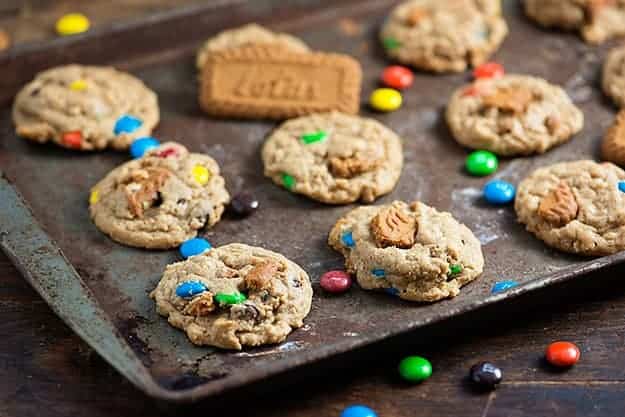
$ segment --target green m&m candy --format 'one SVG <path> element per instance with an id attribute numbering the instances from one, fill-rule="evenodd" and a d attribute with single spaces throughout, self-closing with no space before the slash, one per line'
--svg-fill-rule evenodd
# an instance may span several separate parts
<path id="1" fill-rule="evenodd" d="M 286 173 L 282 173 L 282 180 L 284 187 L 290 190 L 291 190 L 295 187 L 296 181 L 294 177 Z"/>
<path id="2" fill-rule="evenodd" d="M 217 293 L 214 297 L 215 301 L 220 304 L 224 305 L 228 305 L 239 304 L 245 301 L 248 298 L 244 294 L 238 292 L 230 294 L 222 293 Z"/>
<path id="3" fill-rule="evenodd" d="M 416 383 L 424 381 L 430 377 L 432 373 L 432 364 L 426 359 L 419 356 L 410 356 L 403 359 L 400 363 L 398 369 L 402 378 L 410 382 Z"/>
<path id="4" fill-rule="evenodd" d="M 471 153 L 467 158 L 465 164 L 467 172 L 474 176 L 485 176 L 494 173 L 498 167 L 498 159 L 492 152 L 481 150 Z"/>

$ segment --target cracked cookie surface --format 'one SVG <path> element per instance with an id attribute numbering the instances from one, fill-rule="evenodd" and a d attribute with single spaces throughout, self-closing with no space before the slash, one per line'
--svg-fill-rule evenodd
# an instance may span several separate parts
<path id="1" fill-rule="evenodd" d="M 110 67 L 68 65 L 50 69 L 40 73 L 17 94 L 13 107 L 13 119 L 18 136 L 41 143 L 50 141 L 67 148 L 89 151 L 110 148 L 120 150 L 127 149 L 135 138 L 148 136 L 159 121 L 159 109 L 156 94 L 141 81 L 133 76 Z M 124 126 L 119 124 L 121 118 L 130 118 L 131 123 Z"/>
<path id="2" fill-rule="evenodd" d="M 218 164 L 209 156 L 196 153 L 189 153 L 185 147 L 174 142 L 169 142 L 147 152 L 145 156 L 126 163 L 114 169 L 92 188 L 89 208 L 91 217 L 97 227 L 114 240 L 130 246 L 154 249 L 172 248 L 197 235 L 199 229 L 212 226 L 219 221 L 229 198 Z"/>
<path id="3" fill-rule="evenodd" d="M 501 0 L 411 0 L 400 4 L 390 14 L 380 33 L 381 40 L 389 57 L 417 68 L 437 72 L 462 72 L 470 66 L 476 66 L 486 61 L 490 55 L 497 50 L 508 32 L 507 25 L 501 14 Z"/>
<path id="4" fill-rule="evenodd" d="M 312 299 L 312 288 L 307 273 L 296 264 L 275 252 L 242 244 L 228 244 L 191 257 L 187 260 L 169 265 L 155 290 L 150 294 L 156 303 L 158 313 L 166 317 L 172 326 L 184 330 L 192 343 L 199 345 L 209 345 L 227 349 L 241 349 L 245 346 L 255 346 L 282 342 L 293 330 L 302 326 L 304 319 L 310 311 Z M 189 282 L 201 289 L 192 296 L 177 295 L 179 286 Z"/>
<path id="5" fill-rule="evenodd" d="M 533 20 L 545 27 L 554 27 L 569 30 L 578 30 L 586 42 L 595 44 L 604 42 L 613 37 L 625 35 L 625 0 L 524 0 L 526 14 Z"/>
<path id="6" fill-rule="evenodd" d="M 470 85 L 460 88 L 452 95 L 446 111 L 447 122 L 456 141 L 469 148 L 488 150 L 503 156 L 526 155 L 545 152 L 551 148 L 567 141 L 583 127 L 583 114 L 574 104 L 563 89 L 540 78 L 520 75 L 507 75 L 500 78 L 479 79 Z"/>
<path id="7" fill-rule="evenodd" d="M 332 204 L 346 204 L 359 200 L 366 202 L 372 202 L 378 197 L 391 191 L 399 179 L 403 163 L 403 156 L 401 140 L 396 134 L 375 120 L 333 112 L 312 115 L 289 120 L 272 132 L 263 146 L 262 153 L 265 175 L 278 184 L 292 191 L 322 202 Z"/>
<path id="8" fill-rule="evenodd" d="M 255 23 L 251 23 L 240 27 L 224 31 L 209 39 L 204 43 L 198 52 L 196 59 L 196 67 L 201 70 L 210 54 L 219 51 L 231 48 L 235 48 L 247 45 L 256 44 L 270 44 L 275 45 L 297 52 L 307 52 L 310 50 L 304 42 L 294 36 L 284 33 L 280 33 L 274 32 Z"/>
<path id="9" fill-rule="evenodd" d="M 408 204 L 398 200 L 389 205 L 359 207 L 347 213 L 336 223 L 330 232 L 328 242 L 331 247 L 343 255 L 347 271 L 355 275 L 362 288 L 370 290 L 385 290 L 407 300 L 421 302 L 430 302 L 457 296 L 461 287 L 475 279 L 482 273 L 484 262 L 480 243 L 471 231 L 448 213 L 439 211 L 418 201 Z"/>
<path id="10" fill-rule="evenodd" d="M 526 225 L 526 229 L 550 246 L 563 251 L 588 256 L 608 255 L 625 249 L 625 193 L 619 190 L 619 182 L 625 180 L 625 171 L 611 163 L 599 163 L 588 160 L 559 163 L 536 170 L 519 184 L 515 204 L 518 220 Z"/>

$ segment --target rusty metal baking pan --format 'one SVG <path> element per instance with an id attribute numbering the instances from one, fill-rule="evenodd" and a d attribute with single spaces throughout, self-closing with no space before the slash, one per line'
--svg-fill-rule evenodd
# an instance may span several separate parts
<path id="1" fill-rule="evenodd" d="M 483 276 L 463 289 L 460 297 L 430 305 L 411 304 L 389 296 L 355 289 L 340 297 L 323 294 L 317 282 L 323 270 L 342 267 L 342 258 L 326 246 L 326 235 L 335 220 L 352 207 L 330 207 L 287 192 L 263 177 L 258 148 L 274 123 L 209 119 L 200 112 L 196 97 L 197 86 L 193 54 L 202 39 L 226 27 L 254 20 L 298 35 L 315 49 L 349 53 L 361 61 L 364 71 L 364 98 L 376 87 L 378 76 L 386 63 L 375 34 L 393 1 L 256 0 L 219 2 L 153 16 L 139 22 L 96 30 L 85 35 L 15 49 L 0 56 L 0 170 L 0 244 L 30 283 L 68 325 L 132 383 L 151 396 L 170 401 L 190 401 L 215 394 L 479 308 L 625 260 L 625 253 L 597 259 L 580 258 L 550 250 L 516 223 L 512 208 L 491 208 L 480 200 L 480 190 L 486 179 L 467 177 L 461 170 L 467 152 L 452 140 L 441 115 L 451 91 L 468 80 L 468 74 L 438 76 L 418 74 L 399 111 L 386 115 L 371 114 L 363 104 L 363 116 L 373 116 L 398 132 L 404 140 L 405 166 L 397 189 L 379 202 L 418 199 L 452 213 L 471 228 L 482 241 L 486 264 Z M 10 101 L 15 92 L 39 70 L 68 62 L 112 64 L 135 73 L 158 93 L 163 119 L 155 133 L 159 138 L 179 140 L 195 151 L 207 152 L 220 162 L 231 192 L 245 189 L 258 195 L 262 209 L 246 220 L 225 219 L 205 234 L 215 246 L 238 241 L 279 251 L 309 271 L 315 291 L 312 310 L 303 328 L 296 331 L 280 345 L 235 352 L 196 347 L 157 314 L 147 293 L 155 286 L 165 265 L 179 258 L 175 251 L 150 252 L 120 246 L 96 230 L 89 219 L 86 200 L 90 187 L 116 165 L 128 159 L 127 154 L 111 152 L 86 154 L 28 143 L 15 136 L 10 117 Z M 571 141 L 542 156 L 504 160 L 496 176 L 517 183 L 530 170 L 557 161 L 597 157 L 600 137 L 616 112 L 597 88 L 600 63 L 609 45 L 599 48 L 586 46 L 573 34 L 545 32 L 524 19 L 517 1 L 506 1 L 505 12 L 511 32 L 496 57 L 509 71 L 533 74 L 565 86 L 586 114 L 585 129 Z M 490 295 L 492 284 L 503 279 L 516 279 L 522 285 L 502 294 Z"/>

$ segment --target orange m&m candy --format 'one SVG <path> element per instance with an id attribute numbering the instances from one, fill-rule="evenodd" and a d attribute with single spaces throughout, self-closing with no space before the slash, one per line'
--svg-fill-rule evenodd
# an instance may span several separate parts
<path id="1" fill-rule="evenodd" d="M 570 367 L 579 361 L 580 355 L 580 350 L 576 345 L 570 342 L 563 341 L 559 341 L 550 344 L 547 348 L 545 354 L 546 360 L 552 365 L 560 367 Z"/>

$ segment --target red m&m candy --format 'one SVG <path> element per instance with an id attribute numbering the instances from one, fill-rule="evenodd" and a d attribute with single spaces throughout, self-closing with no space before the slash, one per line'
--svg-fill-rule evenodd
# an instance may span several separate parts
<path id="1" fill-rule="evenodd" d="M 405 67 L 396 65 L 387 67 L 383 72 L 381 79 L 384 84 L 389 87 L 394 88 L 399 90 L 407 88 L 411 86 L 414 80 L 414 76 L 411 70 Z"/>
<path id="2" fill-rule="evenodd" d="M 62 138 L 63 143 L 67 146 L 73 148 L 80 149 L 83 137 L 82 139 L 82 133 L 79 131 L 71 131 L 63 133 Z"/>
<path id="3" fill-rule="evenodd" d="M 341 293 L 346 291 L 351 287 L 352 281 L 350 275 L 343 271 L 339 270 L 335 270 L 333 271 L 329 271 L 323 274 L 320 280 L 320 284 L 323 289 L 328 292 L 333 293 Z"/>
<path id="4" fill-rule="evenodd" d="M 570 342 L 563 341 L 559 341 L 550 344 L 547 348 L 545 354 L 546 360 L 552 365 L 560 367 L 570 367 L 579 361 L 580 355 L 580 350 L 576 345 Z"/>
<path id="5" fill-rule="evenodd" d="M 500 78 L 504 76 L 505 72 L 504 68 L 501 64 L 494 62 L 488 62 L 475 68 L 473 72 L 474 79 L 487 78 Z"/>

